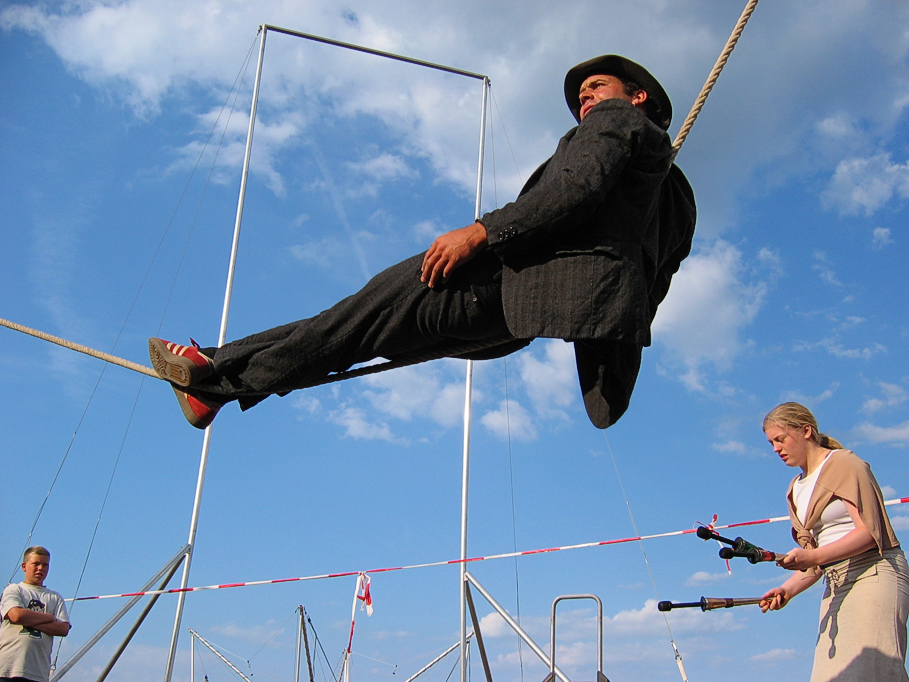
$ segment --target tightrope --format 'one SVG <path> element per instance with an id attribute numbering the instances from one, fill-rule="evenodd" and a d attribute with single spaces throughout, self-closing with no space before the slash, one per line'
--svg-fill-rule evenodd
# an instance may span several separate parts
<path id="1" fill-rule="evenodd" d="M 5 319 L 0 318 L 0 326 L 8 328 L 55 344 L 125 368 L 157 379 L 161 379 L 152 368 L 79 344 L 64 339 Z"/>
<path id="2" fill-rule="evenodd" d="M 65 599 L 65 601 L 84 601 L 152 595 L 174 594 L 201 591 L 318 580 L 407 570 L 492 560 L 619 544 L 660 538 L 693 534 L 697 532 L 697 527 L 688 529 L 641 536 L 607 540 L 556 547 L 497 554 L 478 557 L 372 569 L 368 570 L 357 570 L 289 578 L 232 583 L 193 587 L 156 590 Z M 772 523 L 789 520 L 789 515 L 723 525 L 710 525 L 715 530 L 734 528 Z M 909 503 L 909 496 L 884 502 L 886 506 Z"/>

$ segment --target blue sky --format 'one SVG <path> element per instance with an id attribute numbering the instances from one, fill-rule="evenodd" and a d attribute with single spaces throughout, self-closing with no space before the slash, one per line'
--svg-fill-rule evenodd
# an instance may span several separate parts
<path id="1" fill-rule="evenodd" d="M 659 312 L 630 410 L 616 426 L 601 433 L 584 416 L 569 345 L 541 339 L 514 357 L 474 365 L 469 555 L 482 556 L 688 529 L 718 513 L 720 524 L 782 516 L 790 471 L 773 456 L 760 430 L 761 417 L 781 400 L 798 399 L 814 410 L 824 430 L 869 460 L 888 499 L 908 496 L 909 386 L 904 264 L 909 183 L 909 10 L 903 2 L 839 0 L 780 3 L 767 0 L 759 6 L 677 160 L 697 192 L 699 219 L 695 246 Z M 263 22 L 481 73 L 493 82 L 482 210 L 505 204 L 573 122 L 560 93 L 566 69 L 599 53 L 622 53 L 650 67 L 674 100 L 676 133 L 739 16 L 745 2 L 499 2 L 326 2 L 134 0 L 130 2 L 0 3 L 0 172 L 2 317 L 144 364 L 147 336 L 217 341 L 255 58 L 234 101 L 231 91 Z M 228 333 L 229 339 L 315 313 L 353 291 L 386 266 L 427 247 L 435 235 L 473 220 L 481 91 L 477 81 L 270 33 Z M 226 408 L 214 427 L 190 585 L 245 582 L 445 561 L 458 558 L 464 362 L 441 361 L 267 400 L 248 413 Z M 168 386 L 6 329 L 0 329 L 0 449 L 6 481 L 0 552 L 11 577 L 40 508 L 33 539 L 54 552 L 49 585 L 69 597 L 85 596 L 131 592 L 148 580 L 186 541 L 203 438 L 183 420 Z M 605 603 L 605 672 L 610 679 L 680 680 L 657 599 L 693 601 L 705 596 L 757 596 L 786 577 L 775 566 L 736 564 L 728 575 L 712 544 L 687 535 L 644 542 L 623 544 L 471 564 L 470 571 L 548 649 L 550 604 L 561 594 L 596 593 Z M 354 577 L 189 594 L 174 679 L 189 680 L 189 626 L 226 651 L 255 680 L 289 679 L 294 657 L 294 608 L 304 603 L 334 667 L 346 642 Z M 817 586 L 777 614 L 762 615 L 753 607 L 718 612 L 678 611 L 667 619 L 692 681 L 808 676 L 820 594 Z M 374 575 L 375 614 L 358 620 L 351 676 L 378 682 L 408 677 L 457 640 L 457 568 L 435 567 Z M 177 599 L 163 596 L 109 680 L 162 680 Z M 494 677 L 507 682 L 545 677 L 546 669 L 479 599 Z M 581 603 L 560 607 L 558 664 L 577 679 L 593 679 L 593 611 Z M 61 663 L 121 605 L 113 599 L 77 603 Z M 68 675 L 72 681 L 95 679 L 126 630 L 122 623 Z M 777 552 L 791 547 L 787 524 L 778 522 L 734 532 Z M 211 681 L 232 676 L 219 662 L 198 655 Z M 909 535 L 909 509 L 890 507 L 898 535 Z M 445 680 L 453 659 L 424 677 Z M 483 674 L 473 650 L 470 674 Z"/>

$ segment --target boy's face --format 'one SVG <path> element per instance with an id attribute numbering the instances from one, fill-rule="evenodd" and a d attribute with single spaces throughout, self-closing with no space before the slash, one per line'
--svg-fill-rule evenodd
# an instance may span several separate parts
<path id="1" fill-rule="evenodd" d="M 49 570 L 50 560 L 49 556 L 34 553 L 28 555 L 22 565 L 22 568 L 25 574 L 25 582 L 31 585 L 42 586 L 47 576 Z"/>

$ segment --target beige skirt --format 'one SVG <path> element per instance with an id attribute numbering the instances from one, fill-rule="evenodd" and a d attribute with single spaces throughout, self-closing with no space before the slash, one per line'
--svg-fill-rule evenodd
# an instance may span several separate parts
<path id="1" fill-rule="evenodd" d="M 901 549 L 885 550 L 882 557 L 875 549 L 825 568 L 826 589 L 821 603 L 819 632 L 810 682 L 909 682 L 905 665 L 907 642 L 907 615 L 909 611 L 909 569 Z"/>

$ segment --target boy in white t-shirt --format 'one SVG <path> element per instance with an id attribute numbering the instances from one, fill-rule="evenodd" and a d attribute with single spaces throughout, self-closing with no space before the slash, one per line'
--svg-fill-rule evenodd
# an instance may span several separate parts
<path id="1" fill-rule="evenodd" d="M 7 585 L 0 598 L 0 679 L 33 682 L 48 682 L 50 673 L 53 636 L 66 637 L 71 627 L 63 598 L 56 592 L 44 587 L 50 563 L 50 553 L 44 547 L 34 546 L 25 551 L 22 567 L 26 577 L 22 583 Z"/>

